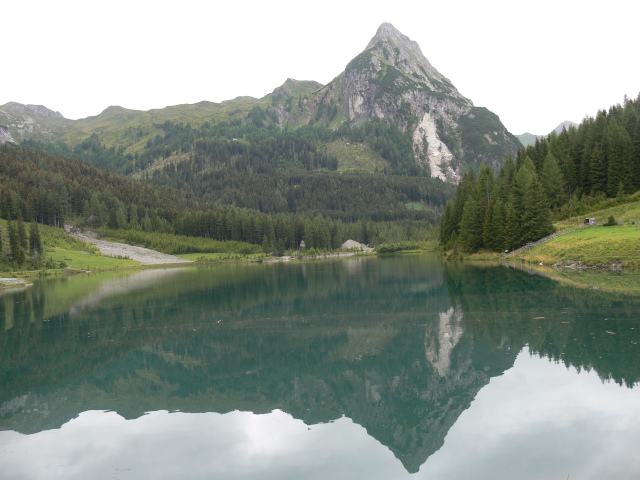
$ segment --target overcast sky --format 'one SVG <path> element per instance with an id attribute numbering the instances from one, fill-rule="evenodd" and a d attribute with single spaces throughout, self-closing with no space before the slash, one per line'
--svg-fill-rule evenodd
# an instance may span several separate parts
<path id="1" fill-rule="evenodd" d="M 10 101 L 43 105 L 73 119 L 96 115 L 112 104 L 142 110 L 207 100 L 217 102 L 244 95 L 262 97 L 290 78 L 328 83 L 365 47 L 382 22 L 389 22 L 417 43 L 434 67 L 451 80 L 464 96 L 498 114 L 510 132 L 544 134 L 566 119 L 577 122 L 628 97 L 635 99 L 640 91 L 640 64 L 638 57 L 640 2 L 628 0 L 588 1 L 430 1 L 335 1 L 309 2 L 291 1 L 122 1 L 96 2 L 57 0 L 3 2 L 1 30 L 3 56 L 0 78 L 0 105 Z"/>

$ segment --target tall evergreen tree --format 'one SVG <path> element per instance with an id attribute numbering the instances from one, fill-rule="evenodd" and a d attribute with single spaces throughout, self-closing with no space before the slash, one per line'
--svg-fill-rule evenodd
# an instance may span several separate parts
<path id="1" fill-rule="evenodd" d="M 491 232 L 489 242 L 486 247 L 493 251 L 502 251 L 504 248 L 504 238 L 503 234 L 505 229 L 506 215 L 504 204 L 499 198 L 493 206 Z"/>
<path id="2" fill-rule="evenodd" d="M 549 152 L 543 164 L 540 174 L 540 180 L 543 186 L 546 195 L 549 200 L 551 206 L 559 206 L 562 201 L 562 196 L 564 189 L 564 179 L 559 167 L 554 156 Z"/>
<path id="3" fill-rule="evenodd" d="M 594 194 L 601 192 L 606 193 L 607 181 L 607 172 L 608 170 L 603 150 L 600 144 L 597 142 L 592 152 L 589 168 L 590 168 L 590 179 L 591 193 Z"/>
<path id="4" fill-rule="evenodd" d="M 28 251 L 29 245 L 28 239 L 24 223 L 21 218 L 15 221 L 17 232 L 19 245 L 23 252 Z"/>
<path id="5" fill-rule="evenodd" d="M 632 150 L 633 146 L 630 138 L 625 129 L 621 127 L 617 120 L 614 117 L 609 123 L 605 132 L 605 153 L 608 163 L 607 190 L 608 196 L 613 197 L 617 195 L 618 189 L 621 182 L 627 187 L 632 168 L 631 169 Z"/>
<path id="6" fill-rule="evenodd" d="M 42 254 L 43 248 L 38 226 L 36 222 L 31 222 L 29 236 L 29 252 L 34 257 L 34 261 L 38 262 Z"/>
<path id="7" fill-rule="evenodd" d="M 451 201 L 447 201 L 445 209 L 441 219 L 440 230 L 440 241 L 441 245 L 446 246 L 448 245 L 452 234 L 454 230 L 453 219 L 453 205 Z"/>
<path id="8" fill-rule="evenodd" d="M 507 206 L 506 210 L 505 225 L 503 233 L 503 245 L 508 250 L 512 250 L 518 247 L 521 235 L 521 222 L 516 212 L 516 208 L 514 202 L 510 201 Z"/>
<path id="9" fill-rule="evenodd" d="M 527 185 L 524 198 L 524 209 L 522 213 L 522 235 L 519 241 L 521 245 L 532 242 L 551 234 L 554 230 L 547 201 L 542 184 L 536 177 L 533 177 L 531 182 Z"/>
<path id="10" fill-rule="evenodd" d="M 478 251 L 482 245 L 482 231 L 484 215 L 478 215 L 478 204 L 473 197 L 469 197 L 464 206 L 463 216 L 460 227 L 460 243 L 464 251 L 470 253 Z"/>
<path id="11" fill-rule="evenodd" d="M 24 261 L 24 254 L 21 248 L 19 239 L 17 226 L 13 220 L 8 222 L 8 234 L 9 240 L 10 256 L 12 263 L 14 262 L 18 265 L 22 265 Z"/>

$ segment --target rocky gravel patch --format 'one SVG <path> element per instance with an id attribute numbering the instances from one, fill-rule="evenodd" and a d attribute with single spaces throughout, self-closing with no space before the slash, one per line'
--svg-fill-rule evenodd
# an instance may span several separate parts
<path id="1" fill-rule="evenodd" d="M 65 225 L 65 231 L 71 235 L 95 246 L 105 255 L 113 257 L 128 257 L 129 259 L 137 261 L 143 264 L 163 264 L 186 263 L 191 263 L 191 261 L 157 251 L 152 249 L 99 239 L 96 233 L 91 231 L 82 232 L 75 228 L 69 225 Z"/>

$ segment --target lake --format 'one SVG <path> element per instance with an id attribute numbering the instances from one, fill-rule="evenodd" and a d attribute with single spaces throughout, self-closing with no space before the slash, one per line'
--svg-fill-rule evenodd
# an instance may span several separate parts
<path id="1" fill-rule="evenodd" d="M 0 478 L 5 479 L 273 479 L 400 479 L 404 478 L 635 479 L 640 477 L 640 322 L 638 297 L 564 285 L 542 276 L 503 266 L 477 266 L 425 256 L 360 257 L 312 262 L 176 268 L 83 275 L 39 281 L 30 288 L 0 292 Z"/>

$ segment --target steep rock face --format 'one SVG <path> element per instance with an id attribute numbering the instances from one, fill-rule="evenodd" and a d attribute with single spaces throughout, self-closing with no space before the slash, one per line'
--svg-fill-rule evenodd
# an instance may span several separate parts
<path id="1" fill-rule="evenodd" d="M 0 126 L 0 144 L 6 143 L 9 142 L 15 142 L 10 132 L 9 128 L 4 126 Z"/>
<path id="2" fill-rule="evenodd" d="M 49 122 L 66 121 L 60 112 L 55 112 L 41 105 L 25 105 L 14 102 L 10 102 L 0 107 L 0 125 L 4 125 L 0 129 L 0 143 L 11 142 L 19 142 L 26 138 L 45 138 L 50 139 L 52 136 L 52 131 Z"/>
<path id="3" fill-rule="evenodd" d="M 503 163 L 506 154 L 515 155 L 520 144 L 504 127 L 497 116 L 483 108 L 475 107 L 472 101 L 463 96 L 448 79 L 436 70 L 422 53 L 419 46 L 388 23 L 383 23 L 364 51 L 354 58 L 340 75 L 326 86 L 303 99 L 294 108 L 277 105 L 273 107 L 283 123 L 288 122 L 297 124 L 319 119 L 336 125 L 335 111 L 339 111 L 343 119 L 357 125 L 376 119 L 394 122 L 404 131 L 411 130 L 415 161 L 430 167 L 431 176 L 454 183 L 458 182 L 463 172 L 469 169 L 478 170 L 483 161 L 497 171 Z"/>

